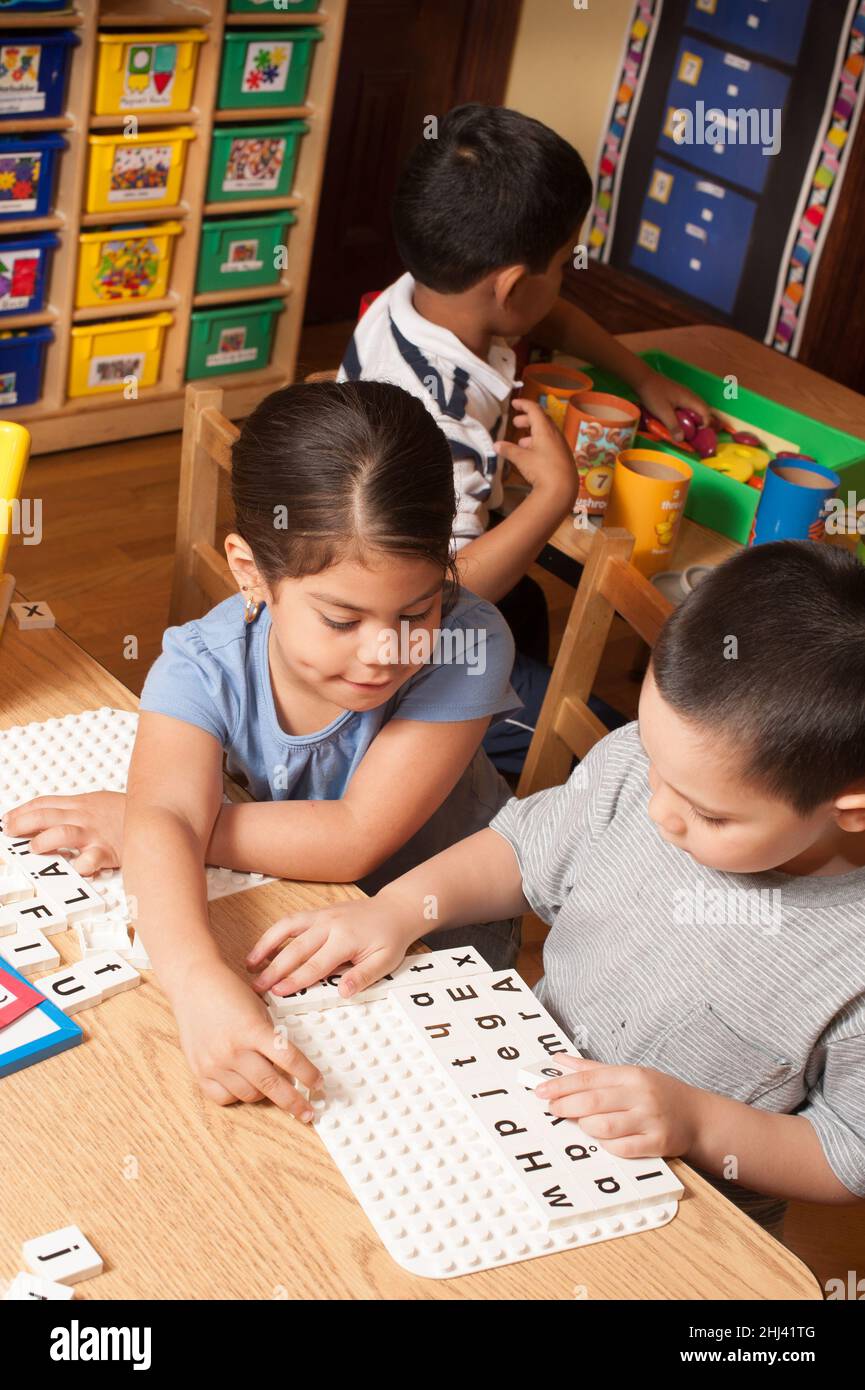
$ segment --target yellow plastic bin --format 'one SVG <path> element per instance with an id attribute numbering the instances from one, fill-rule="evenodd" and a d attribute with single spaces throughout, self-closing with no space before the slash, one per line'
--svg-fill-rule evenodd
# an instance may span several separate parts
<path id="1" fill-rule="evenodd" d="M 68 389 L 69 397 L 102 394 L 125 389 L 129 377 L 134 377 L 139 388 L 155 385 L 159 376 L 165 331 L 173 322 L 173 314 L 164 312 L 153 315 L 121 320 L 105 320 L 71 328 L 71 356 Z"/>
<path id="2" fill-rule="evenodd" d="M 178 126 L 170 129 L 141 131 L 136 138 L 125 137 L 121 132 L 89 135 L 90 154 L 86 198 L 86 212 L 115 211 L 126 208 L 172 206 L 179 201 L 186 159 L 187 142 L 196 138 L 196 131 L 190 126 Z"/>
<path id="3" fill-rule="evenodd" d="M 163 298 L 166 293 L 175 239 L 183 230 L 183 224 L 177 220 L 134 227 L 113 227 L 84 232 L 79 235 L 79 252 L 75 302 L 76 308 L 96 306 L 124 301 L 137 302 Z"/>
<path id="4" fill-rule="evenodd" d="M 93 108 L 94 114 L 114 114 L 126 112 L 161 110 L 185 111 L 190 108 L 200 44 L 207 41 L 207 33 L 201 29 L 123 33 L 103 32 L 97 33 L 98 63 Z"/>

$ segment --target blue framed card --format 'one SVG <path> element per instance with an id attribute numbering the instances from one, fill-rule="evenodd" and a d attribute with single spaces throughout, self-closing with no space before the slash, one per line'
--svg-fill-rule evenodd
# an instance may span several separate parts
<path id="1" fill-rule="evenodd" d="M 48 998 L 0 1029 L 0 1078 L 73 1047 L 83 1040 L 84 1034 L 80 1026 L 67 1016 Z M 16 982 L 22 986 L 22 991 L 38 987 L 38 982 L 29 981 L 4 960 L 1 965 L 5 976 L 10 977 L 12 990 Z"/>

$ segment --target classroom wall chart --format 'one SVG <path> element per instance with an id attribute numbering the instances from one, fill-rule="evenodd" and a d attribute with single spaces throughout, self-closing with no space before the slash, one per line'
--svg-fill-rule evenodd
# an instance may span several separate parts
<path id="1" fill-rule="evenodd" d="M 665 287 L 715 311 L 738 328 L 793 357 L 798 354 L 820 256 L 838 200 L 865 94 L 865 0 L 636 0 L 601 142 L 588 236 L 589 256 Z"/>

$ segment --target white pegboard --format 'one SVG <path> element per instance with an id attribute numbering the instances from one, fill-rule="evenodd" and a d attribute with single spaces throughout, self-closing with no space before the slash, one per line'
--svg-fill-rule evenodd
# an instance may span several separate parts
<path id="1" fill-rule="evenodd" d="M 319 1068 L 324 1078 L 324 1096 L 313 1101 L 316 1129 L 392 1258 L 411 1273 L 432 1278 L 452 1277 L 663 1226 L 674 1217 L 683 1186 L 662 1160 L 620 1160 L 608 1154 L 573 1121 L 555 1121 L 519 1079 L 517 1070 L 526 1062 L 553 1058 L 552 1048 L 577 1053 L 516 972 L 484 972 L 442 981 L 444 952 L 409 958 L 396 974 L 384 998 L 335 1005 L 333 984 L 327 1007 L 303 1012 L 300 1000 L 292 1000 L 293 1012 L 271 1012 L 287 1037 Z M 570 1196 L 582 1195 L 570 1214 L 538 1207 L 542 1189 L 564 1173 L 562 1155 L 565 1143 L 592 1150 L 579 1177 L 564 1175 Z M 479 1079 L 488 1091 L 507 1096 L 506 1113 L 525 1121 L 527 1137 L 508 1153 L 509 1136 L 498 1137 L 477 1091 Z M 502 1025 L 475 1034 L 473 1051 L 465 1052 L 473 1014 L 501 1008 L 501 982 L 515 984 Z M 521 1174 L 513 1164 L 516 1150 L 549 1150 L 554 1178 Z M 409 963 L 436 962 L 433 984 L 404 984 Z M 430 1031 L 440 1032 L 445 1000 L 452 1019 L 468 1003 L 469 1009 L 445 1037 L 430 1038 Z M 618 1196 L 595 1189 L 591 1176 L 615 1175 Z M 648 1192 L 637 1192 L 636 1175 L 650 1176 Z M 433 1001 L 417 1006 L 420 990 Z M 497 1058 L 500 1045 L 508 1051 L 508 1061 Z M 470 1055 L 476 1070 L 460 1065 Z M 531 1023 L 523 1018 L 530 999 Z"/>
<path id="2" fill-rule="evenodd" d="M 137 714 L 104 707 L 0 731 L 0 815 L 29 799 L 46 795 L 65 796 L 97 791 L 124 792 L 137 725 Z M 272 881 L 260 874 L 241 873 L 208 865 L 206 869 L 208 899 L 215 899 Z M 90 879 L 109 911 L 125 914 L 126 902 L 120 870 L 105 870 Z"/>

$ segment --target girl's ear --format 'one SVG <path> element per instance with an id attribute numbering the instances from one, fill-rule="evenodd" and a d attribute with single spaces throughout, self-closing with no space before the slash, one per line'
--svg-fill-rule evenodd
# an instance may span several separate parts
<path id="1" fill-rule="evenodd" d="M 225 539 L 224 546 L 228 564 L 239 589 L 243 592 L 244 596 L 254 601 L 269 603 L 271 597 L 269 587 L 261 577 L 249 546 L 238 533 L 231 533 Z"/>

